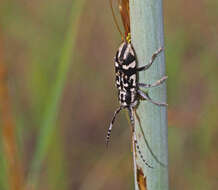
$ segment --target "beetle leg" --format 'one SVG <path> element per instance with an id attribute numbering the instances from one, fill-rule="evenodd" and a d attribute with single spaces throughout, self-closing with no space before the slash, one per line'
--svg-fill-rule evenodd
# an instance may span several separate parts
<path id="1" fill-rule="evenodd" d="M 121 105 L 114 113 L 114 115 L 111 122 L 109 127 L 108 130 L 106 138 L 106 144 L 108 147 L 108 144 L 110 140 L 111 133 L 113 126 L 115 120 L 117 115 L 123 108 Z"/>
<path id="2" fill-rule="evenodd" d="M 145 93 L 140 90 L 138 90 L 138 94 L 143 98 L 148 101 L 158 106 L 165 106 L 169 105 L 165 103 L 156 102 L 152 100 L 148 94 L 149 93 Z"/>
<path id="3" fill-rule="evenodd" d="M 163 49 L 164 48 L 159 48 L 152 56 L 148 64 L 144 66 L 137 68 L 137 71 L 141 71 L 146 70 L 151 66 L 157 56 Z"/>
<path id="4" fill-rule="evenodd" d="M 155 87 L 160 85 L 164 82 L 165 82 L 168 77 L 166 76 L 163 77 L 159 80 L 152 84 L 150 84 L 138 83 L 138 86 L 141 87 L 148 88 Z"/>

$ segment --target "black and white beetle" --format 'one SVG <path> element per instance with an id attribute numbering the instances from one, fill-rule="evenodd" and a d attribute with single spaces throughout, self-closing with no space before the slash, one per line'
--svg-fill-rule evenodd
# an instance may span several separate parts
<path id="1" fill-rule="evenodd" d="M 123 109 L 127 109 L 128 111 L 132 127 L 133 137 L 133 141 L 144 163 L 149 167 L 151 167 L 145 160 L 142 155 L 138 145 L 135 133 L 135 124 L 133 112 L 138 104 L 140 99 L 146 100 L 158 106 L 167 106 L 167 103 L 161 103 L 153 101 L 148 94 L 140 90 L 140 87 L 145 88 L 149 88 L 158 86 L 162 84 L 167 78 L 167 76 L 162 77 L 161 79 L 152 84 L 138 83 L 138 72 L 143 71 L 149 69 L 157 56 L 164 48 L 159 48 L 151 57 L 149 63 L 141 67 L 137 67 L 137 63 L 136 54 L 130 40 L 130 33 L 128 33 L 126 38 L 121 44 L 118 49 L 118 50 L 114 59 L 115 67 L 115 72 L 116 78 L 115 80 L 118 91 L 118 98 L 120 106 L 115 112 L 109 127 L 106 138 L 106 146 L 109 143 L 112 129 L 115 119 L 118 113 Z M 120 30 L 115 19 L 119 32 Z M 115 18 L 114 14 L 112 9 L 113 17 Z M 126 29 L 126 32 L 130 29 Z M 128 12 L 129 10 L 125 11 Z M 129 23 L 126 24 L 129 25 Z"/>
<path id="2" fill-rule="evenodd" d="M 167 76 L 162 77 L 161 79 L 157 81 L 153 84 L 150 84 L 138 83 L 138 72 L 141 71 L 147 70 L 152 64 L 157 56 L 163 49 L 163 48 L 158 49 L 152 56 L 151 59 L 148 64 L 142 67 L 137 67 L 137 62 L 135 53 L 132 44 L 126 41 L 124 41 L 120 46 L 118 50 L 114 59 L 115 65 L 116 81 L 115 79 L 117 90 L 118 88 L 118 98 L 120 105 L 120 106 L 115 112 L 109 127 L 106 139 L 106 144 L 110 143 L 109 142 L 112 129 L 116 116 L 122 109 L 128 109 L 129 114 L 131 123 L 134 127 L 134 123 L 133 110 L 137 105 L 140 99 L 144 99 L 158 106 L 167 106 L 167 104 L 165 103 L 159 103 L 152 100 L 148 94 L 149 93 L 145 93 L 139 89 L 139 87 L 148 88 L 159 86 L 161 84 L 167 79 Z"/>

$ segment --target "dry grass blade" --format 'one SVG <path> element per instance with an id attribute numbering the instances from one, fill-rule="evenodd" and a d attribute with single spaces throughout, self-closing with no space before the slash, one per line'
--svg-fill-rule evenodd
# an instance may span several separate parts
<path id="1" fill-rule="evenodd" d="M 128 35 L 130 32 L 130 24 L 129 9 L 129 0 L 119 0 L 119 9 L 123 23 L 125 31 L 125 36 L 129 36 Z"/>

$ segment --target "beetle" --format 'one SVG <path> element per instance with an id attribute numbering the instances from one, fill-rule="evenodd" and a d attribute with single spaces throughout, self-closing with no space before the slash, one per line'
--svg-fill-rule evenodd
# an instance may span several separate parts
<path id="1" fill-rule="evenodd" d="M 122 42 L 119 47 L 114 58 L 115 74 L 116 78 L 115 79 L 115 85 L 118 91 L 118 98 L 120 106 L 116 109 L 113 116 L 109 126 L 106 138 L 106 146 L 109 143 L 112 129 L 117 115 L 122 109 L 127 109 L 129 115 L 132 128 L 133 136 L 133 141 L 143 161 L 150 167 L 152 167 L 147 164 L 142 155 L 138 145 L 135 133 L 135 122 L 133 113 L 139 102 L 141 98 L 142 99 L 149 101 L 149 102 L 158 106 L 167 106 L 167 104 L 154 101 L 149 95 L 149 94 L 144 92 L 139 88 L 146 88 L 146 89 L 159 86 L 167 80 L 167 76 L 162 77 L 161 79 L 152 84 L 138 83 L 138 73 L 146 70 L 150 68 L 154 62 L 155 58 L 162 52 L 163 48 L 159 48 L 151 57 L 150 61 L 145 65 L 141 67 L 137 67 L 137 62 L 136 53 L 131 42 L 130 32 L 129 5 L 129 1 L 125 0 L 119 1 L 119 7 L 121 15 L 125 30 L 125 37 L 123 37 L 121 30 L 120 30 L 114 14 L 111 0 L 110 3 L 113 17 L 116 25 L 122 37 Z"/>

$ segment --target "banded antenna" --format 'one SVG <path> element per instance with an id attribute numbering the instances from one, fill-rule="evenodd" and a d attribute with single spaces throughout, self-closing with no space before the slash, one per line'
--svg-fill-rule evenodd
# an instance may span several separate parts
<path id="1" fill-rule="evenodd" d="M 123 42 L 125 39 L 123 33 L 122 33 L 117 21 L 114 11 L 112 3 L 112 0 L 109 0 L 112 13 L 113 19 L 118 30 L 121 36 Z"/>

